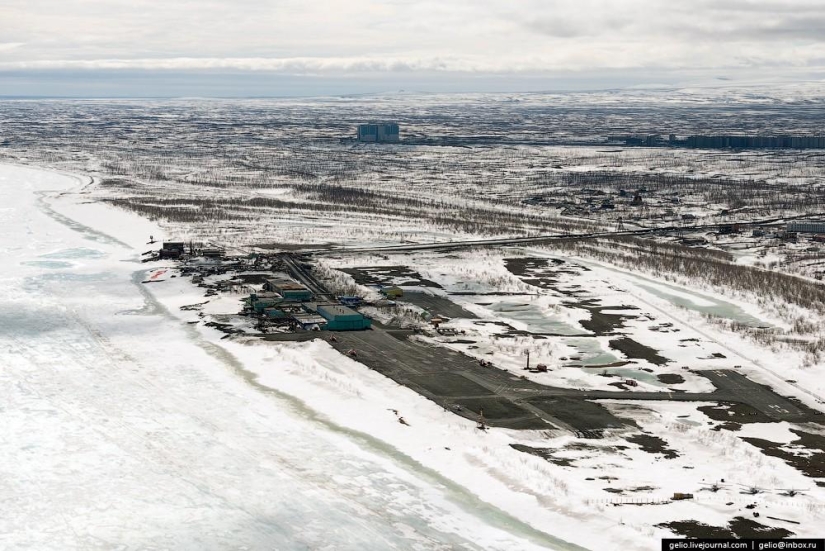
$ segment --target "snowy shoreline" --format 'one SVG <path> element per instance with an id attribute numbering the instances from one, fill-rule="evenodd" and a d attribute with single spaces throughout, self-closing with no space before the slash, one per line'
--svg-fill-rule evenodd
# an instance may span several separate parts
<path id="1" fill-rule="evenodd" d="M 162 238 L 157 226 L 101 204 L 87 202 L 77 181 L 41 169 L 0 166 L 0 196 L 9 207 L 9 230 L 0 246 L 18 267 L 4 275 L 0 306 L 0 358 L 5 366 L 0 388 L 6 401 L 3 411 L 8 432 L 0 445 L 1 467 L 13 498 L 0 506 L 0 541 L 13 548 L 80 549 L 115 547 L 197 549 L 363 549 L 368 548 L 575 549 L 518 521 L 376 439 L 343 428 L 281 393 L 263 392 L 239 372 L 230 351 L 209 342 L 215 335 L 167 316 L 166 309 L 135 289 L 145 270 L 138 258 L 149 231 Z M 160 289 L 176 291 L 170 283 L 151 290 L 151 297 Z"/>
<path id="2" fill-rule="evenodd" d="M 441 484 L 453 483 L 479 500 L 474 506 L 490 507 L 492 512 L 501 516 L 501 523 L 535 538 L 548 540 L 554 549 L 579 549 L 578 545 L 565 542 L 577 540 L 579 545 L 596 547 L 619 541 L 634 548 L 633 532 L 617 525 L 615 533 L 594 533 L 582 542 L 582 530 L 588 527 L 591 513 L 584 509 L 565 511 L 563 503 L 546 504 L 547 494 L 537 494 L 505 473 L 507 461 L 518 462 L 520 467 L 535 471 L 534 479 L 544 489 L 554 485 L 564 487 L 545 460 L 513 450 L 508 444 L 526 441 L 524 437 L 516 439 L 509 431 L 498 430 L 487 433 L 477 430 L 475 423 L 454 415 L 411 390 L 338 353 L 325 342 L 277 344 L 253 338 L 225 339 L 225 333 L 198 323 L 195 329 L 207 342 L 224 350 L 236 360 L 245 377 L 255 385 L 281 393 L 299 401 L 333 425 L 354 431 L 374 440 L 373 447 L 389 446 L 412 462 L 431 470 Z M 137 250 L 149 235 L 162 239 L 163 229 L 142 218 L 99 203 L 77 202 L 68 192 L 50 204 L 52 209 L 65 216 L 129 244 Z M 166 270 L 152 285 L 142 285 L 142 293 L 151 295 L 168 313 L 182 324 L 196 324 L 199 320 L 196 311 L 184 311 L 180 307 L 204 301 L 201 290 L 184 278 L 172 278 L 174 265 L 147 264 L 143 274 Z M 489 462 L 484 459 L 486 450 L 503 449 L 505 453 Z M 399 410 L 410 426 L 401 425 L 392 410 Z M 515 523 L 527 523 L 521 529 Z"/>

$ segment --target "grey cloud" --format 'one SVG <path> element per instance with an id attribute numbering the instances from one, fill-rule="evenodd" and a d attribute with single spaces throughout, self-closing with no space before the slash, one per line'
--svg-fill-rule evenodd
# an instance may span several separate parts
<path id="1" fill-rule="evenodd" d="M 560 38 L 570 38 L 588 35 L 589 29 L 577 23 L 568 20 L 551 18 L 543 18 L 530 21 L 524 24 L 526 28 L 539 34 Z"/>
<path id="2" fill-rule="evenodd" d="M 825 4 L 820 0 L 694 0 L 678 2 L 659 0 L 446 0 L 264 0 L 231 2 L 227 0 L 172 0 L 144 2 L 121 0 L 2 0 L 0 6 L 0 71 L 157 71 L 161 72 L 226 71 L 321 76 L 435 74 L 545 75 L 557 71 L 571 72 L 646 69 L 661 71 L 725 71 L 730 68 L 770 67 L 788 71 L 800 66 L 822 67 L 825 49 L 821 35 L 825 25 Z"/>
<path id="3" fill-rule="evenodd" d="M 747 20 L 728 19 L 712 23 L 708 22 L 692 21 L 667 25 L 662 31 L 662 35 L 685 40 L 703 40 L 713 42 L 738 42 L 747 41 L 755 44 L 782 41 L 792 41 L 825 42 L 825 13 L 819 15 L 806 17 L 792 16 L 779 16 L 771 18 L 762 18 Z"/>

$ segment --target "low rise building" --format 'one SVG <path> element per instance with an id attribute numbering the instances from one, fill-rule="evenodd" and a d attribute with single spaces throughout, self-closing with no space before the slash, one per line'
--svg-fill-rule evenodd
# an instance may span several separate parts
<path id="1" fill-rule="evenodd" d="M 271 279 L 267 279 L 264 285 L 264 290 L 272 292 L 276 292 L 286 300 L 299 301 L 307 301 L 312 300 L 313 296 L 311 291 L 303 285 L 287 278 L 275 278 Z"/>
<path id="2" fill-rule="evenodd" d="M 164 242 L 160 251 L 159 252 L 159 256 L 161 259 L 165 259 L 169 258 L 176 259 L 181 257 L 185 252 L 185 242 Z"/>
<path id="3" fill-rule="evenodd" d="M 362 124 L 358 126 L 357 133 L 357 139 L 362 142 L 385 143 L 395 143 L 399 142 L 399 125 L 395 123 L 383 123 L 381 124 Z"/>
<path id="4" fill-rule="evenodd" d="M 302 329 L 307 330 L 319 329 L 327 325 L 327 319 L 322 316 L 315 314 L 310 314 L 295 314 L 291 317 L 300 325 Z"/>
<path id="5" fill-rule="evenodd" d="M 797 222 L 792 222 L 788 223 L 786 228 L 787 232 L 821 234 L 825 233 L 825 222 L 821 221 L 799 221 Z"/>
<path id="6" fill-rule="evenodd" d="M 273 307 L 283 302 L 283 298 L 278 293 L 265 292 L 263 293 L 254 293 L 250 295 L 249 301 L 249 305 L 252 310 L 259 314 L 265 313 L 265 310 Z"/>
<path id="7" fill-rule="evenodd" d="M 371 320 L 360 313 L 345 306 L 332 304 L 317 305 L 317 313 L 326 320 L 326 329 L 333 331 L 362 330 L 371 328 Z"/>

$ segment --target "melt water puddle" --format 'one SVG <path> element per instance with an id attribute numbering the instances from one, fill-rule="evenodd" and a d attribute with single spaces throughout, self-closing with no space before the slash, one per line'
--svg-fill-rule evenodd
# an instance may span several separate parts
<path id="1" fill-rule="evenodd" d="M 107 256 L 103 251 L 81 247 L 77 248 L 65 249 L 45 254 L 39 255 L 39 258 L 62 260 L 87 259 L 98 259 Z"/>
<path id="2" fill-rule="evenodd" d="M 575 348 L 581 359 L 576 362 L 586 366 L 598 366 L 611 364 L 620 361 L 618 357 L 607 351 L 605 351 L 598 340 L 594 338 L 576 338 L 572 339 L 565 339 L 564 343 L 569 346 Z"/>
<path id="3" fill-rule="evenodd" d="M 618 375 L 625 379 L 631 379 L 657 386 L 664 387 L 668 386 L 660 381 L 655 374 L 640 370 L 631 368 L 625 368 L 607 368 L 605 369 L 608 373 Z"/>
<path id="4" fill-rule="evenodd" d="M 672 293 L 667 291 L 672 287 L 657 283 L 655 287 L 638 282 L 633 282 L 636 286 L 679 307 L 720 318 L 728 319 L 752 327 L 771 327 L 772 325 L 749 314 L 739 307 L 733 304 L 702 295 L 696 295 L 696 300 L 692 300 L 693 293 L 683 289 L 675 289 Z"/>
<path id="5" fill-rule="evenodd" d="M 579 335 L 586 333 L 583 329 L 579 329 L 572 326 L 565 322 L 549 317 L 537 307 L 531 304 L 519 303 L 507 301 L 501 301 L 487 306 L 488 309 L 499 314 L 504 318 L 513 320 L 525 324 L 528 331 L 535 333 L 550 333 L 562 335 Z"/>
<path id="6" fill-rule="evenodd" d="M 61 269 L 70 268 L 74 266 L 71 262 L 57 261 L 34 261 L 27 261 L 19 263 L 22 265 L 41 268 L 52 269 Z"/>

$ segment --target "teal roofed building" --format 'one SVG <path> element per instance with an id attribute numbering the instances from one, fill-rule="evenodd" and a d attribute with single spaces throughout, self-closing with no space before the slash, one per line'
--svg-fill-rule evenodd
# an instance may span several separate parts
<path id="1" fill-rule="evenodd" d="M 369 329 L 371 325 L 371 320 L 358 312 L 345 306 L 339 305 L 319 305 L 317 308 L 317 313 L 327 320 L 326 330 L 337 331 L 360 330 Z"/>

